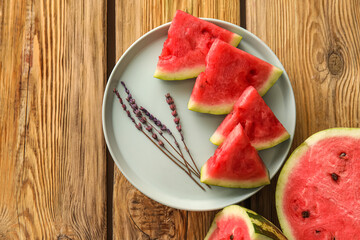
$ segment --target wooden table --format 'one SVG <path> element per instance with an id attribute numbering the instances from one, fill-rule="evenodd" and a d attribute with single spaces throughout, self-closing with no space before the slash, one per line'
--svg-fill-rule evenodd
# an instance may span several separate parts
<path id="1" fill-rule="evenodd" d="M 176 9 L 182 9 L 196 16 L 222 19 L 244 27 L 258 36 L 276 53 L 289 75 L 295 94 L 297 110 L 297 125 L 292 150 L 314 132 L 331 127 L 360 127 L 360 0 L 303 1 L 217 0 L 82 0 L 71 1 L 51 0 L 0 0 L 0 239 L 203 239 L 216 212 L 188 212 L 169 208 L 151 200 L 132 187 L 115 166 L 107 151 L 102 131 L 101 116 L 102 98 L 108 75 L 119 57 L 138 37 L 157 26 L 170 21 Z M 277 224 L 274 196 L 276 177 L 270 185 L 242 204 L 256 211 Z"/>

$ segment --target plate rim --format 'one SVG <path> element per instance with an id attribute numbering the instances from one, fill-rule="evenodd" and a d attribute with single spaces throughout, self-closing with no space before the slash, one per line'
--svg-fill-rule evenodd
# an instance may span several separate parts
<path id="1" fill-rule="evenodd" d="M 111 147 L 109 137 L 107 133 L 106 118 L 106 104 L 108 97 L 110 89 L 109 89 L 113 82 L 116 81 L 114 75 L 123 60 L 135 46 L 149 35 L 164 28 L 169 28 L 171 22 L 167 22 L 151 30 L 144 34 L 133 42 L 120 57 L 113 68 L 108 78 L 104 92 L 102 104 L 102 124 L 103 132 L 107 148 L 113 160 L 118 168 L 124 176 L 131 184 L 135 188 L 143 194 L 153 200 L 159 203 L 169 207 L 181 210 L 192 211 L 210 211 L 217 210 L 229 205 L 226 203 L 211 207 L 200 208 L 186 207 L 182 207 L 175 204 L 164 202 L 161 199 L 157 198 L 147 191 L 143 189 L 138 188 L 128 176 L 128 175 L 122 168 L 119 161 L 113 151 Z M 279 171 L 286 161 L 288 157 L 293 141 L 295 132 L 296 124 L 296 103 L 293 88 L 290 80 L 284 67 L 281 62 L 271 48 L 258 37 L 246 29 L 242 28 L 242 27 L 229 22 L 217 19 L 211 18 L 199 18 L 205 20 L 217 25 L 222 24 L 229 25 L 238 29 L 245 32 L 260 43 L 268 52 L 272 54 L 275 59 L 279 62 L 280 66 L 279 66 L 283 71 L 283 75 L 285 76 L 286 82 L 289 86 L 290 92 L 290 97 L 294 104 L 294 122 L 291 130 L 290 135 L 289 143 L 285 151 L 286 153 L 284 160 L 282 160 L 278 167 L 276 167 L 273 175 L 270 174 L 270 179 L 272 179 Z M 242 199 L 238 198 L 232 204 L 238 203 L 254 195 L 264 187 L 264 186 L 253 189 L 255 190 L 250 193 L 247 193 Z"/>

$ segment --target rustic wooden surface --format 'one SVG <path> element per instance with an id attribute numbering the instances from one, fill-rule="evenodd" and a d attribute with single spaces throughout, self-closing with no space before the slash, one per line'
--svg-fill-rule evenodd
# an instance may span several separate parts
<path id="1" fill-rule="evenodd" d="M 106 22 L 104 21 L 106 10 L 105 2 L 101 0 L 85 1 L 24 1 L 0 1 L 0 155 L 0 239 L 105 239 L 107 234 L 106 209 L 106 152 L 101 123 L 101 109 L 103 92 L 106 82 Z"/>
<path id="2" fill-rule="evenodd" d="M 111 157 L 107 154 L 101 127 L 101 107 L 106 78 L 118 58 L 138 37 L 155 27 L 171 20 L 176 9 L 182 9 L 196 16 L 218 18 L 243 26 L 261 38 L 276 53 L 289 75 L 295 94 L 297 110 L 297 127 L 292 150 L 314 132 L 331 127 L 360 127 L 360 58 L 360 0 L 337 1 L 237 0 L 94 0 L 66 1 L 0 0 L 0 239 L 203 239 L 216 212 L 186 212 L 166 207 L 151 200 L 132 187 L 112 162 Z M 278 224 L 275 208 L 274 191 L 276 183 L 274 178 L 271 185 L 264 188 L 249 200 L 242 203 Z"/>

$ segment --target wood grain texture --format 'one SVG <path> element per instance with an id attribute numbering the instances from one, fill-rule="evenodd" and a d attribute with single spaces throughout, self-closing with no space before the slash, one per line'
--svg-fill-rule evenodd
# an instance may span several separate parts
<path id="1" fill-rule="evenodd" d="M 0 239 L 106 239 L 106 217 L 105 168 L 106 153 L 101 124 L 101 104 L 105 81 L 106 57 L 105 48 L 106 25 L 105 21 L 106 5 L 103 0 L 85 1 L 51 1 L 12 0 L 0 2 L 0 172 Z"/>
<path id="2" fill-rule="evenodd" d="M 148 198 L 135 189 L 116 168 L 114 176 L 113 211 L 113 239 L 203 239 L 216 212 L 190 212 L 182 211 L 170 208 L 153 201 Z M 116 55 L 118 59 L 122 54 L 135 40 L 148 31 L 171 20 L 176 10 L 180 9 L 199 17 L 205 17 L 221 19 L 239 25 L 240 23 L 240 2 L 237 0 L 208 0 L 204 1 L 196 0 L 135 0 L 131 1 L 116 1 Z"/>
<path id="3" fill-rule="evenodd" d="M 294 90 L 297 110 L 297 126 L 292 150 L 312 134 L 323 129 L 334 127 L 360 127 L 360 111 L 360 41 L 360 1 L 349 0 L 345 1 L 292 1 L 280 0 L 272 1 L 246 0 L 246 27 L 270 46 L 283 64 L 289 76 Z M 252 198 L 252 209 L 277 222 L 274 198 L 274 192 L 276 181 L 272 180 L 271 191 L 262 191 Z"/>

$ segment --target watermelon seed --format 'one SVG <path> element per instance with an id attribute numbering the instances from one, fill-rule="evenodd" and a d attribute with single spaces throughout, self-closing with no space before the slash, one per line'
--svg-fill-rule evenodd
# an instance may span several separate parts
<path id="1" fill-rule="evenodd" d="M 316 235 L 317 234 L 321 232 L 320 230 L 315 230 Z"/>
<path id="2" fill-rule="evenodd" d="M 230 236 L 230 240 L 233 240 L 234 239 L 234 235 L 232 233 Z"/>
<path id="3" fill-rule="evenodd" d="M 343 152 L 340 154 L 340 158 L 347 156 L 345 155 L 347 154 Z"/>
<path id="4" fill-rule="evenodd" d="M 251 75 L 255 75 L 256 74 L 256 70 L 255 69 L 251 69 L 250 72 Z"/>
<path id="5" fill-rule="evenodd" d="M 310 216 L 310 215 L 309 211 L 303 211 L 302 213 L 302 217 L 305 218 L 309 218 Z"/>
<path id="6" fill-rule="evenodd" d="M 337 173 L 333 173 L 332 172 L 331 177 L 336 183 L 338 181 L 339 175 L 335 174 Z"/>

